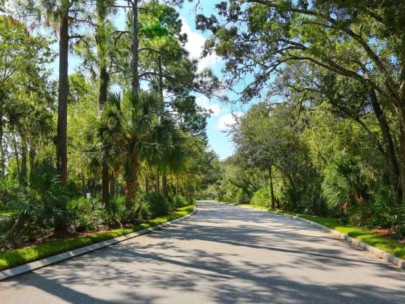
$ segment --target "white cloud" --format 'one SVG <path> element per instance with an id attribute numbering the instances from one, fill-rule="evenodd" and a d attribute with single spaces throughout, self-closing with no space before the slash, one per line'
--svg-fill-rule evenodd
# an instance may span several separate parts
<path id="1" fill-rule="evenodd" d="M 222 112 L 222 108 L 219 104 L 211 103 L 209 99 L 207 97 L 203 96 L 198 96 L 196 99 L 196 101 L 197 105 L 206 110 L 212 111 L 211 112 L 211 116 L 217 116 Z"/>
<path id="2" fill-rule="evenodd" d="M 233 112 L 235 113 L 226 114 L 221 117 L 220 118 L 217 124 L 217 129 L 221 131 L 229 131 L 232 126 L 236 123 L 236 118 L 240 117 L 244 114 L 241 112 Z"/>
<path id="3" fill-rule="evenodd" d="M 185 46 L 186 49 L 189 53 L 189 57 L 192 59 L 199 59 L 198 68 L 198 72 L 200 72 L 206 68 L 211 68 L 221 61 L 220 57 L 214 54 L 213 54 L 201 59 L 202 52 L 206 39 L 201 35 L 195 32 L 193 32 L 190 26 L 185 18 L 181 18 L 182 22 L 182 33 L 187 34 L 188 40 Z"/>

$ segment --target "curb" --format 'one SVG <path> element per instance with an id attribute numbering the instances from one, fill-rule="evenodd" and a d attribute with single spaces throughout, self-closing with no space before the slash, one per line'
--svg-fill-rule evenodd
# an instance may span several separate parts
<path id="1" fill-rule="evenodd" d="M 321 229 L 332 234 L 335 237 L 339 239 L 348 242 L 352 246 L 369 252 L 374 256 L 387 262 L 401 269 L 405 270 L 405 260 L 397 257 L 393 255 L 382 250 L 360 241 L 345 234 L 341 232 L 332 229 L 315 222 L 296 216 L 283 213 L 278 213 L 270 210 L 254 209 L 258 210 L 271 213 L 275 215 L 288 217 L 296 219 Z M 248 206 L 244 208 L 249 208 Z"/>
<path id="2" fill-rule="evenodd" d="M 192 212 L 184 216 L 165 223 L 125 235 L 90 245 L 45 258 L 25 264 L 15 267 L 0 271 L 0 281 L 4 280 L 20 275 L 54 264 L 98 250 L 139 236 L 153 232 L 155 230 L 160 230 L 164 228 L 168 228 L 174 223 L 187 218 L 197 213 L 197 208 L 196 206 Z"/>

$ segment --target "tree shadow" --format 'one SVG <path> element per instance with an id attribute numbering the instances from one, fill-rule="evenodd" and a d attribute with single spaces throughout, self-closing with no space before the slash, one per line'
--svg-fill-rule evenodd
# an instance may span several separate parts
<path id="1" fill-rule="evenodd" d="M 156 231 L 146 237 L 138 238 L 61 263 L 9 281 L 9 287 L 18 292 L 26 287 L 33 287 L 68 303 L 253 303 L 405 303 L 405 274 L 369 258 L 360 259 L 359 253 L 354 250 L 347 252 L 348 246 L 322 232 L 312 235 L 308 231 L 315 228 L 298 221 L 270 216 L 265 212 L 238 211 L 237 208 L 204 203 L 196 215 L 175 224 L 170 229 Z M 373 275 L 358 281 L 348 280 L 359 271 Z M 332 279 L 323 283 L 315 276 L 321 272 Z M 344 266 L 347 272 L 344 276 L 339 272 Z M 3 302 L 0 288 L 0 303 L 15 303 Z M 306 271 L 314 271 L 314 278 Z M 334 280 L 334 275 L 340 275 L 338 280 Z M 272 228 L 270 234 L 267 226 Z M 104 292 L 110 296 L 103 297 Z M 281 259 L 282 255 L 289 259 Z"/>

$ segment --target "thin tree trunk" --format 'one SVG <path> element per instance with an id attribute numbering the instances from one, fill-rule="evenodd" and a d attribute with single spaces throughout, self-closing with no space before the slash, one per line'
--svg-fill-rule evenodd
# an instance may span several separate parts
<path id="1" fill-rule="evenodd" d="M 132 210 L 135 203 L 136 194 L 138 190 L 138 179 L 139 163 L 138 156 L 136 153 L 132 153 L 129 158 L 129 168 L 127 168 L 128 171 L 126 175 L 126 204 L 127 210 Z"/>
<path id="2" fill-rule="evenodd" d="M 164 171 L 162 177 L 162 191 L 164 195 L 164 196 L 168 197 L 168 184 L 167 173 L 168 172 Z"/>
<path id="3" fill-rule="evenodd" d="M 57 136 L 57 166 L 58 174 L 63 185 L 66 185 L 67 179 L 67 109 L 69 88 L 68 73 L 68 63 L 69 41 L 69 25 L 68 12 L 62 17 L 60 27 L 59 56 L 59 84 L 58 107 Z M 66 0 L 62 2 L 67 2 Z"/>
<path id="4" fill-rule="evenodd" d="M 67 151 L 67 117 L 68 95 L 69 91 L 68 68 L 69 37 L 69 18 L 67 8 L 60 22 L 59 59 L 59 84 L 58 107 L 57 136 L 57 171 L 62 185 L 66 186 L 67 180 L 67 164 L 68 160 Z M 56 217 L 54 225 L 54 230 L 56 234 L 65 234 L 67 231 L 67 222 L 65 216 L 64 215 Z M 61 213 L 66 213 L 66 203 L 62 203 L 59 207 Z M 69 7 L 69 0 L 64 0 L 62 3 L 65 8 Z"/>
<path id="5" fill-rule="evenodd" d="M 1 94 L 0 96 L 0 177 L 4 177 L 5 175 L 5 150 L 3 146 L 3 138 L 4 134 L 3 129 L 3 102 L 1 99 Z"/>
<path id="6" fill-rule="evenodd" d="M 81 172 L 80 176 L 81 174 L 82 190 L 82 196 L 85 197 L 86 197 L 87 189 L 86 180 L 83 172 Z"/>
<path id="7" fill-rule="evenodd" d="M 27 143 L 25 137 L 26 136 L 21 135 L 21 177 L 20 175 L 22 184 L 27 184 L 27 177 L 28 173 L 27 164 L 28 160 L 27 153 L 28 155 Z"/>
<path id="8" fill-rule="evenodd" d="M 400 145 L 399 153 L 400 155 L 400 184 L 402 192 L 402 196 L 401 205 L 405 207 L 405 197 L 404 193 L 405 187 L 405 105 L 404 103 L 400 109 L 400 139 L 399 137 Z"/>
<path id="9" fill-rule="evenodd" d="M 17 141 L 14 135 L 12 135 L 12 140 L 14 148 L 14 154 L 16 161 L 16 167 L 17 179 L 21 184 L 21 176 L 20 163 L 18 149 Z"/>
<path id="10" fill-rule="evenodd" d="M 384 113 L 378 101 L 378 99 L 374 89 L 370 89 L 370 98 L 374 112 L 378 121 L 383 138 L 384 158 L 387 165 L 389 179 L 395 194 L 397 205 L 401 204 L 403 195 L 402 191 L 403 187 L 400 183 L 400 174 L 397 159 L 395 152 L 395 148 L 393 139 L 391 133 L 390 128 Z"/>
<path id="11" fill-rule="evenodd" d="M 158 170 L 157 168 L 155 178 L 156 192 L 159 193 L 160 193 L 160 176 Z"/>
<path id="12" fill-rule="evenodd" d="M 149 179 L 148 172 L 146 172 L 145 175 L 145 192 L 148 193 L 149 191 Z"/>
<path id="13" fill-rule="evenodd" d="M 270 190 L 271 204 L 273 211 L 275 208 L 275 200 L 273 184 L 273 172 L 272 167 L 274 166 L 270 166 L 269 171 L 269 178 Z"/>
<path id="14" fill-rule="evenodd" d="M 30 144 L 29 155 L 29 161 L 30 171 L 30 175 L 32 175 L 35 169 L 36 150 L 33 144 Z"/>
<path id="15" fill-rule="evenodd" d="M 109 169 L 108 164 L 103 164 L 102 169 L 102 200 L 107 211 L 109 210 L 109 200 L 110 196 L 109 185 L 110 185 L 109 178 Z"/>
<path id="16" fill-rule="evenodd" d="M 138 70 L 139 62 L 139 38 L 138 34 L 139 30 L 138 9 L 138 0 L 134 0 L 133 2 L 132 11 L 133 18 L 132 45 L 132 91 L 133 95 L 137 95 L 139 90 L 139 74 Z"/>

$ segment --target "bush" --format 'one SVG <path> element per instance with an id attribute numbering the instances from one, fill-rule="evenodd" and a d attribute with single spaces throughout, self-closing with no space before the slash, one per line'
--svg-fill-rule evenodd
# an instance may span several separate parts
<path id="1" fill-rule="evenodd" d="M 95 199 L 82 198 L 80 198 L 69 201 L 68 206 L 67 206 L 71 216 L 73 217 L 73 226 L 77 232 L 94 231 L 98 231 L 98 225 L 100 221 L 101 217 L 101 211 L 102 205 Z"/>
<path id="2" fill-rule="evenodd" d="M 270 206 L 271 204 L 270 200 L 270 196 L 269 192 L 267 188 L 261 188 L 255 192 L 250 202 L 250 204 L 255 205 L 266 207 Z"/>
<path id="3" fill-rule="evenodd" d="M 140 215 L 141 219 L 150 219 L 169 214 L 170 208 L 169 203 L 165 197 L 159 193 L 151 192 L 141 195 L 137 203 L 137 208 L 141 208 L 140 211 Z"/>
<path id="4" fill-rule="evenodd" d="M 7 232 L 5 227 L 0 232 L 1 246 L 8 248 L 10 247 L 17 247 L 25 242 L 34 240 L 39 236 L 43 236 L 49 233 L 49 230 L 53 228 L 56 222 L 61 221 L 68 223 L 69 219 L 69 215 L 66 207 L 67 195 L 65 191 L 55 179 L 48 181 L 48 187 L 40 190 L 27 187 L 20 187 L 13 189 L 13 195 L 9 203 L 16 212 L 11 216 L 9 221 L 5 225 L 11 230 Z"/>
<path id="5" fill-rule="evenodd" d="M 122 222 L 128 218 L 128 215 L 126 211 L 125 201 L 125 197 L 124 196 L 116 195 L 111 198 L 109 204 L 108 210 L 104 210 L 103 214 L 102 215 L 104 220 L 109 227 L 114 228 L 118 228 L 122 227 Z"/>
<path id="6" fill-rule="evenodd" d="M 172 198 L 171 199 L 170 205 L 172 210 L 188 205 L 188 203 L 186 199 L 182 196 L 181 195 L 177 195 Z"/>
<path id="7" fill-rule="evenodd" d="M 247 194 L 241 189 L 240 188 L 237 192 L 236 197 L 236 202 L 234 203 L 241 204 L 248 204 L 250 203 L 251 199 L 248 194 Z"/>

